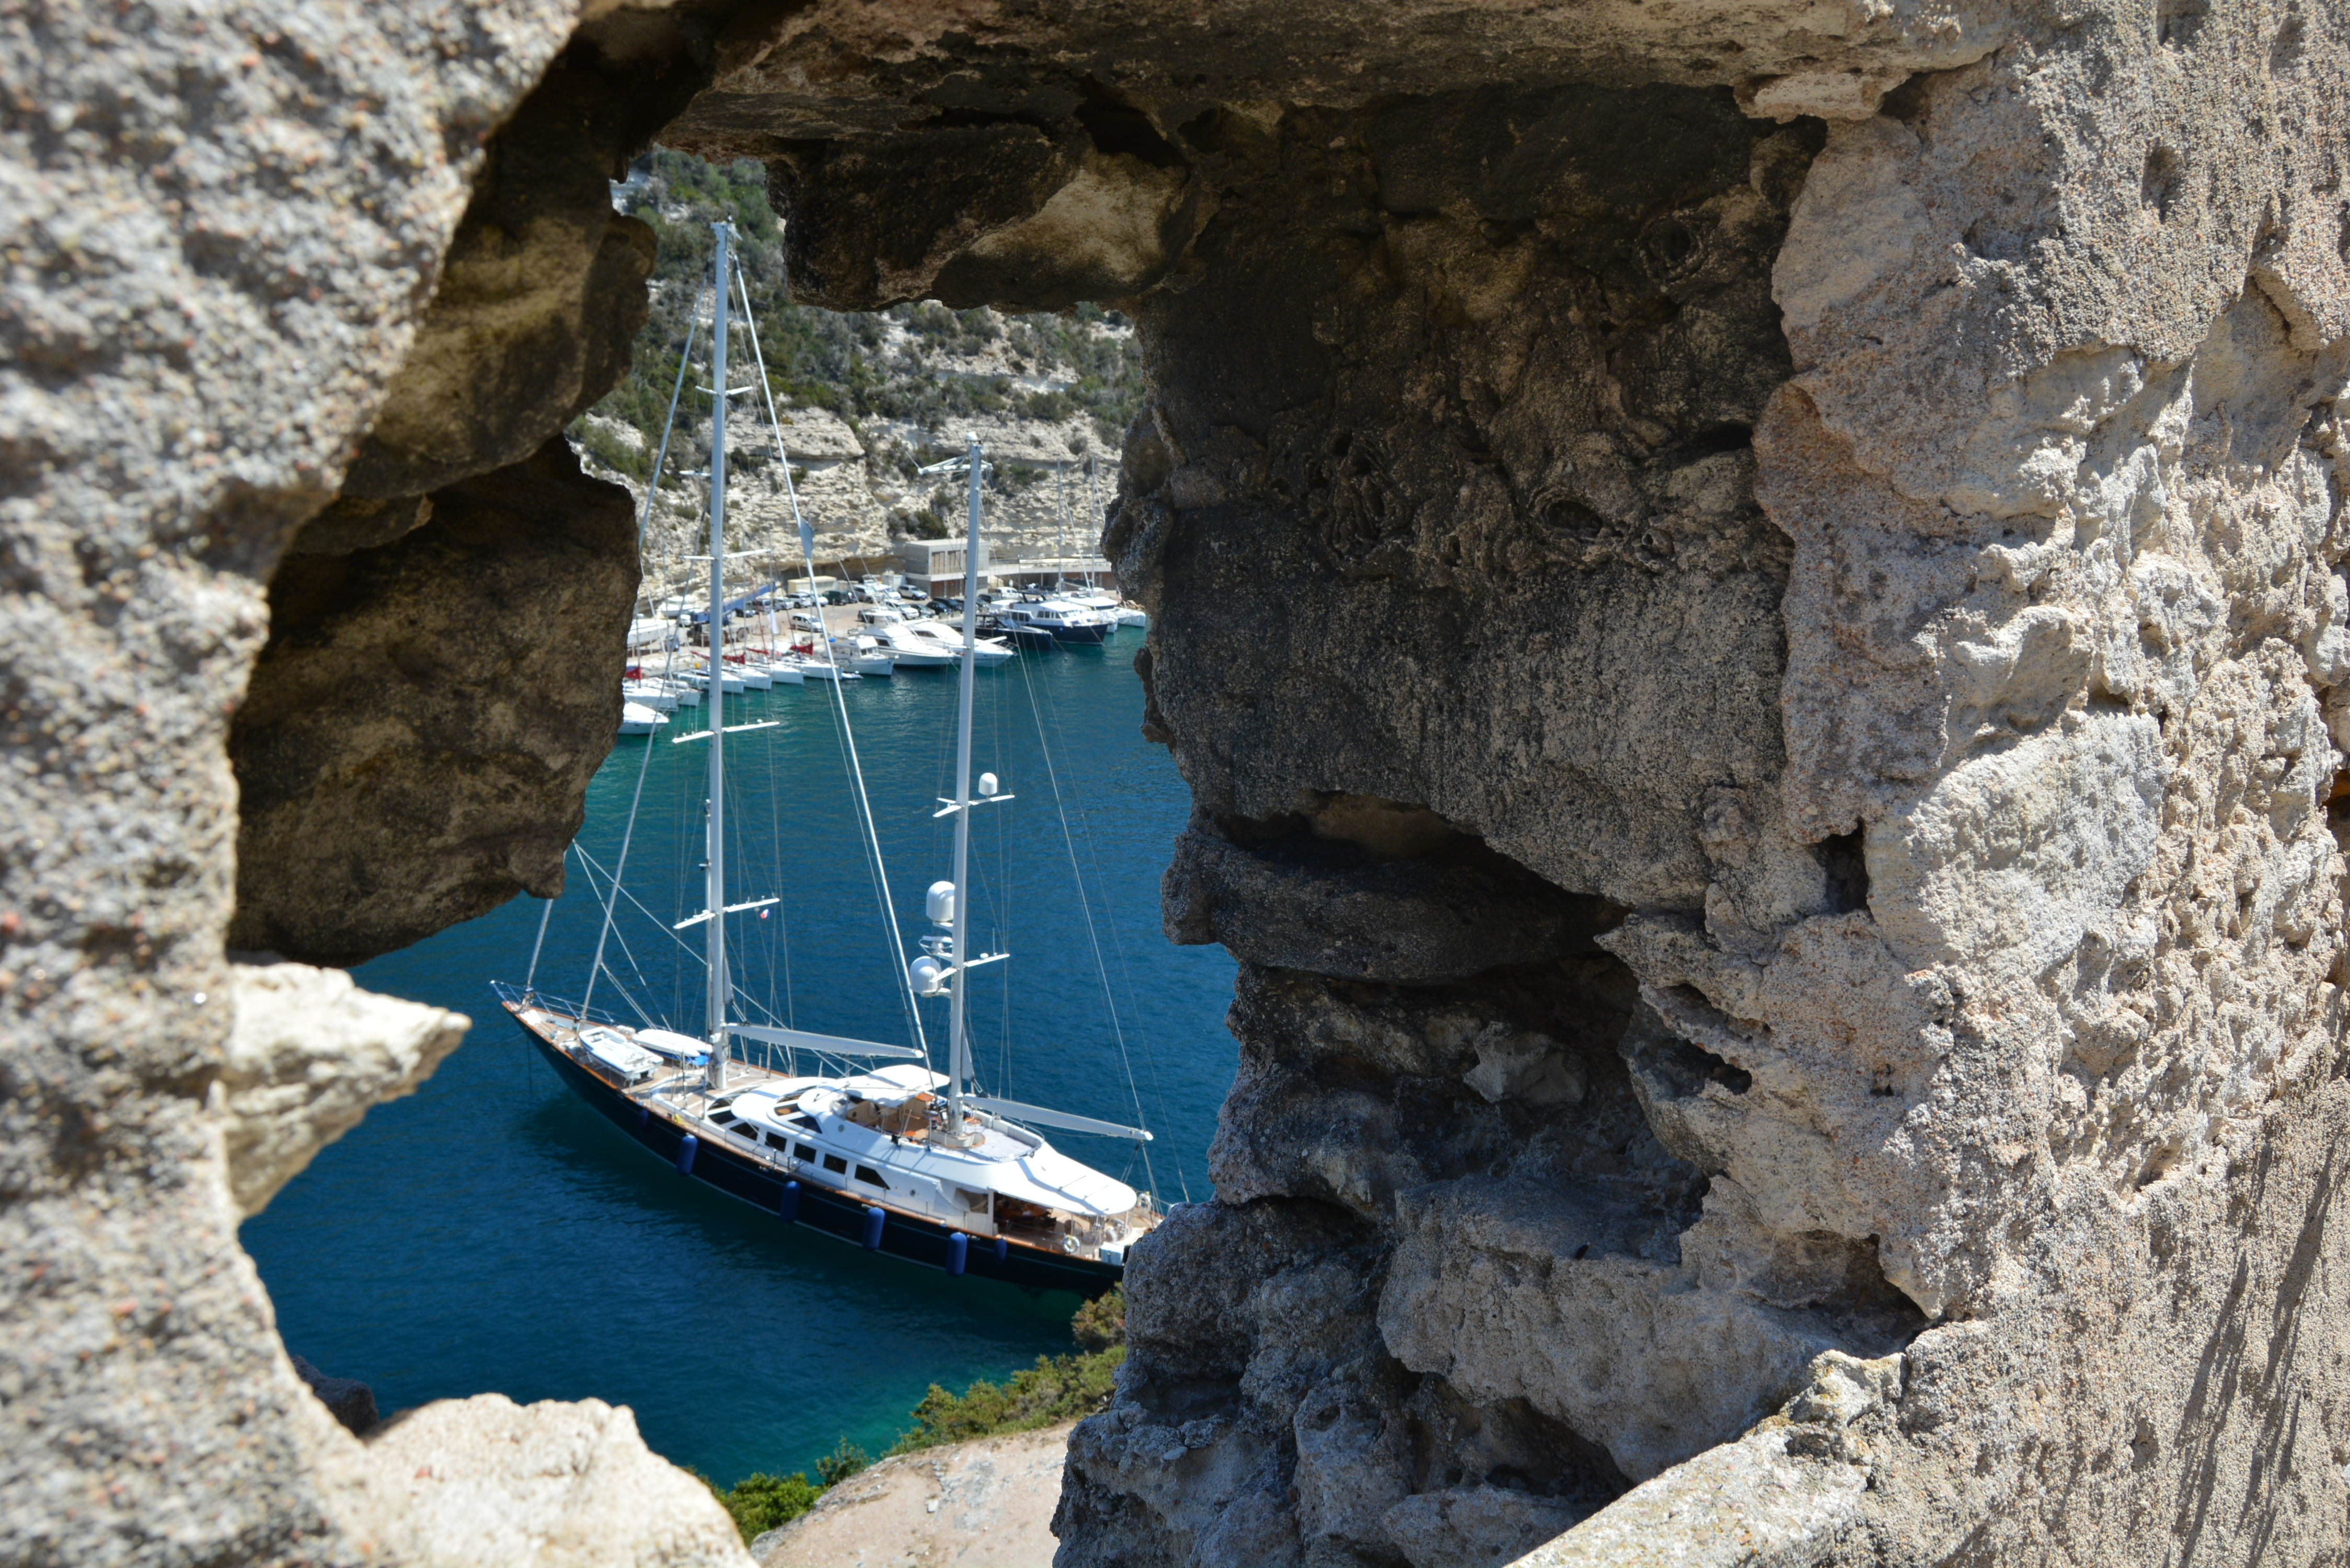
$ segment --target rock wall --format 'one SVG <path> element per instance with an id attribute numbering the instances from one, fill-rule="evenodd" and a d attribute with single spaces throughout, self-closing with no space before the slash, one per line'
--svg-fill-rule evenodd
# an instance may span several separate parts
<path id="1" fill-rule="evenodd" d="M 678 132 L 745 152 L 764 113 L 804 293 L 847 306 L 912 293 L 1046 304 L 1073 286 L 1056 210 L 1119 174 L 1129 222 L 1096 230 L 1132 285 L 1156 400 L 1129 438 L 1109 549 L 1154 611 L 1146 729 L 1172 746 L 1200 807 L 1167 880 L 1170 933 L 1239 954 L 1242 1070 L 1215 1147 L 1218 1202 L 1180 1215 L 1135 1264 L 1135 1359 L 1118 1407 L 1077 1435 L 1060 1519 L 1064 1561 L 1490 1563 L 1552 1535 L 1545 1561 L 1731 1552 L 1730 1510 L 1783 1562 L 2317 1560 L 2342 1550 L 2336 1243 L 2324 1218 L 2338 1140 L 2342 863 L 2327 823 L 2344 610 L 2334 402 L 2343 384 L 2337 152 L 2345 20 L 2337 10 L 2166 5 L 1814 15 L 1742 8 L 1735 49 L 1692 30 L 1671 53 L 1628 7 L 1445 28 L 1409 7 L 1327 49 L 1325 12 L 1163 35 L 1097 74 L 1125 17 L 1043 39 L 1009 16 L 884 51 L 823 6 L 728 61 Z M 819 41 L 865 67 L 834 74 L 836 103 L 951 102 L 952 129 L 816 130 L 783 93 L 791 52 Z M 1519 877 L 1585 901 L 1571 912 L 1507 890 Z M 955 188 L 912 178 L 935 154 Z"/>
<path id="2" fill-rule="evenodd" d="M 0 618 L 8 644 L 0 701 L 0 1562 L 52 1564 L 743 1563 L 739 1540 L 708 1493 L 648 1455 L 625 1413 L 559 1406 L 419 1417 L 363 1447 L 296 1376 L 235 1225 L 373 1100 L 403 1091 L 456 1043 L 463 1019 L 354 992 L 346 977 L 227 961 L 240 832 L 230 732 L 271 624 L 267 590 L 288 537 L 328 504 L 410 356 L 494 132 L 547 70 L 577 22 L 571 6 L 522 0 L 444 9 L 328 4 L 286 9 L 236 5 L 161 11 L 65 4 L 10 11 L 0 23 Z M 347 507 L 319 537 L 338 549 L 382 544 L 415 513 Z M 475 462 L 526 460 L 550 430 Z M 540 832 L 560 841 L 560 811 L 543 803 Z M 582 1501 L 629 1499 L 585 1522 Z"/>
<path id="3" fill-rule="evenodd" d="M 1218 1190 L 1137 1251 L 1119 1402 L 1074 1434 L 1057 1528 L 1065 1563 L 2324 1563 L 2350 1535 L 2341 1239 L 2343 867 L 2331 821 L 2349 722 L 2339 412 L 2350 284 L 2340 188 L 2350 16 L 2338 4 L 1595 4 L 1565 13 L 1466 5 L 885 8 L 820 0 L 782 10 L 209 13 L 140 27 L 73 6 L 5 19 L 6 598 L 0 1003 L 8 1012 L 4 1557 L 32 1562 L 741 1562 L 722 1514 L 601 1407 L 440 1406 L 361 1444 L 294 1378 L 233 1224 L 369 1099 L 414 1083 L 454 1030 L 286 967 L 229 966 L 224 939 L 355 957 L 533 886 L 608 733 L 592 631 L 632 587 L 619 499 L 546 448 L 634 330 L 639 238 L 587 196 L 591 173 L 644 137 L 770 163 L 801 297 L 846 308 L 920 296 L 1027 307 L 1108 294 L 1139 322 L 1155 397 L 1129 436 L 1107 546 L 1152 609 L 1145 729 L 1170 745 L 1199 805 L 1167 878 L 1170 934 L 1238 953 L 1241 1069 L 1212 1155 Z M 499 569 L 515 573 L 515 629 L 562 613 L 590 628 L 545 711 L 459 722 L 432 691 L 321 678 L 400 654 L 394 622 Z M 443 784 L 447 808 L 380 831 L 345 782 L 367 760 L 404 800 Z M 504 646 L 432 631 L 459 682 Z"/>

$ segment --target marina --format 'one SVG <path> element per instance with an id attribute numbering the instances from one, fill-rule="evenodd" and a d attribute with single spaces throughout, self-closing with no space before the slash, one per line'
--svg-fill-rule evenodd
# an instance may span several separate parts
<path id="1" fill-rule="evenodd" d="M 1057 1151 L 1034 1128 L 1042 1126 L 1150 1144 L 1123 1035 L 1118 1044 L 1135 1125 L 980 1093 L 968 1044 L 968 974 L 1012 956 L 970 944 L 972 815 L 1015 798 L 972 763 L 986 457 L 980 440 L 924 472 L 961 472 L 967 481 L 960 639 L 937 636 L 957 671 L 952 787 L 932 816 L 952 819 L 951 878 L 931 882 L 922 905 L 932 926 L 912 958 L 899 926 L 841 680 L 893 673 L 894 660 L 875 638 L 851 634 L 793 643 L 782 672 L 805 685 L 804 670 L 828 672 L 858 806 L 902 980 L 911 1038 L 892 1044 L 792 1027 L 754 987 L 738 985 L 728 917 L 771 910 L 775 896 L 728 902 L 726 735 L 775 730 L 779 720 L 726 722 L 726 695 L 773 690 L 775 650 L 729 652 L 728 624 L 739 615 L 774 627 L 775 583 L 730 598 L 724 575 L 727 408 L 713 392 L 706 516 L 707 613 L 699 617 L 702 688 L 712 697 L 709 727 L 671 737 L 673 743 L 699 742 L 707 760 L 702 908 L 669 924 L 668 935 L 697 927 L 704 970 L 699 1034 L 651 1014 L 605 956 L 620 909 L 627 849 L 638 823 L 635 797 L 603 904 L 595 959 L 577 1003 L 540 996 L 536 942 L 523 987 L 495 986 L 501 1004 L 572 1089 L 684 1175 L 772 1211 L 777 1219 L 962 1275 L 972 1270 L 1017 1284 L 1099 1293 L 1118 1282 L 1128 1251 L 1159 1222 L 1153 1198 Z M 1069 642 L 1096 645 L 1118 624 L 1107 613 L 1035 594 L 1014 601 Z M 715 228 L 710 385 L 727 388 L 732 285 L 727 223 Z M 945 998 L 945 1073 L 933 1071 L 920 1002 Z M 591 1008 L 595 987 L 608 981 L 642 1023 L 639 1027 Z M 667 720 L 624 704 L 622 732 L 649 735 Z M 812 529 L 802 517 L 803 578 L 815 588 Z M 871 593 L 875 624 L 899 624 Z M 771 435 L 779 459 L 785 443 L 770 403 Z M 766 1060 L 732 1064 L 735 1053 L 754 1050 Z M 893 1065 L 856 1070 L 851 1064 L 878 1057 Z M 758 359 L 757 335 L 745 319 L 751 358 Z M 675 435 L 675 399 L 661 452 Z"/>
<path id="2" fill-rule="evenodd" d="M 973 1268 L 961 1279 L 799 1224 L 688 1177 L 564 1084 L 498 1006 L 489 981 L 518 981 L 546 906 L 525 898 L 355 971 L 363 987 L 456 1009 L 475 1020 L 469 1041 L 411 1096 L 380 1106 L 292 1181 L 243 1231 L 290 1344 L 321 1366 L 365 1366 L 385 1410 L 494 1389 L 518 1400 L 594 1397 L 629 1406 L 655 1451 L 719 1477 L 809 1466 L 844 1436 L 878 1453 L 932 1381 L 955 1389 L 1066 1350 L 1075 1292 L 1023 1290 Z M 1116 647 L 981 670 L 978 754 L 1023 790 L 975 838 L 974 940 L 1016 957 L 976 972 L 973 1053 L 1000 1093 L 1112 1116 L 1115 1100 L 1086 1098 L 1117 1038 L 1091 950 L 1100 943 L 1151 1116 L 1153 1180 L 1134 1143 L 1061 1133 L 1050 1141 L 1165 1203 L 1207 1197 L 1206 1153 L 1233 1069 L 1231 959 L 1220 949 L 1169 947 L 1159 929 L 1158 880 L 1190 803 L 1168 754 L 1138 736 L 1141 684 Z M 776 719 L 764 758 L 743 770 L 762 802 L 734 818 L 743 862 L 783 862 L 791 873 L 739 967 L 788 998 L 788 1021 L 808 1030 L 874 1039 L 899 1018 L 833 715 L 814 691 L 777 688 L 743 699 L 751 720 Z M 620 742 L 591 787 L 566 892 L 549 919 L 540 959 L 541 989 L 577 996 L 595 954 L 601 872 L 616 863 L 641 759 L 649 758 L 631 863 L 650 865 L 701 830 L 702 758 L 661 734 Z M 931 816 L 948 767 L 954 682 L 926 678 L 850 682 L 844 690 L 911 937 L 926 929 L 918 900 L 951 836 Z M 676 1017 L 697 993 L 699 959 L 664 939 L 636 944 L 643 999 Z M 744 1370 L 767 1354 L 855 1373 L 776 1397 Z M 1061 772 L 1086 888 L 1081 900 L 1050 794 L 1025 792 L 1050 766 Z M 637 895 L 671 921 L 699 907 L 696 876 Z M 595 1324 L 643 1338 L 655 1354 L 613 1356 Z M 683 708 L 671 731 L 702 727 Z"/>
<path id="3" fill-rule="evenodd" d="M 705 1307 L 731 1316 L 778 1284 L 821 1279 L 860 1252 L 874 1261 L 836 1330 L 853 1364 L 875 1369 L 808 1408 L 744 1410 L 715 1431 L 698 1417 L 664 1426 L 678 1378 L 648 1391 L 599 1358 L 541 1334 L 482 1386 L 527 1397 L 532 1366 L 563 1395 L 637 1403 L 650 1441 L 681 1461 L 738 1472 L 749 1448 L 766 1464 L 901 1419 L 905 1393 L 879 1368 L 906 1303 L 941 1314 L 964 1350 L 922 1370 L 949 1382 L 1019 1365 L 1040 1329 L 1119 1282 L 1129 1249 L 1192 1189 L 1231 1061 L 1215 990 L 1137 983 L 1131 962 L 1230 975 L 1230 961 L 1171 950 L 1132 926 L 1183 812 L 1170 765 L 1130 738 L 1139 684 L 1106 646 L 1118 630 L 1116 603 L 1078 603 L 1032 590 L 983 600 L 972 568 L 956 624 L 875 601 L 795 607 L 769 587 L 739 595 L 712 569 L 702 617 L 673 604 L 632 628 L 619 742 L 589 796 L 590 822 L 567 854 L 570 888 L 524 927 L 513 907 L 382 961 L 390 988 L 427 998 L 447 981 L 426 950 L 463 948 L 525 1043 L 529 1116 L 579 1140 L 552 1190 L 592 1169 L 600 1198 L 568 1213 L 561 1272 L 570 1303 L 617 1323 L 649 1321 L 623 1301 L 648 1275 L 639 1261 L 593 1260 L 677 1203 L 735 1238 L 764 1281 L 718 1293 Z M 326 1277 L 317 1243 L 390 1193 L 423 1197 L 411 1169 L 359 1193 L 344 1184 L 369 1162 L 364 1135 L 349 1156 L 319 1161 L 246 1235 L 289 1324 L 324 1355 L 356 1332 L 380 1363 L 400 1332 L 343 1296 L 310 1293 Z M 465 1347 L 517 1338 L 516 1319 L 441 1295 L 447 1272 L 418 1261 L 400 1281 Z M 1069 731 L 1091 730 L 1098 762 L 1104 718 L 1120 729 L 1114 772 L 1163 774 L 1141 796 L 1078 762 Z M 505 1098 L 445 1067 L 421 1098 L 474 1114 Z M 984 616 L 1066 645 L 1075 656 L 1040 660 L 979 634 Z M 927 826 L 917 864 L 952 872 L 893 895 L 910 824 Z M 968 528 L 979 527 L 984 453 L 975 440 L 956 465 L 971 476 Z M 462 1168 L 545 1166 L 464 1141 Z M 708 562 L 726 560 L 723 483 L 712 483 Z M 893 679 L 899 639 L 939 680 Z M 1125 714 L 1070 711 L 1069 693 L 1125 703 Z M 704 1255 L 663 1258 L 651 1274 L 709 1265 Z M 732 1365 L 681 1374 L 688 1387 L 733 1374 Z M 1176 1138 L 1162 1179 L 1151 1147 L 1167 1132 Z M 927 736 L 937 743 L 927 769 L 906 754 Z M 1189 989 L 1191 1022 L 1169 1002 Z"/>

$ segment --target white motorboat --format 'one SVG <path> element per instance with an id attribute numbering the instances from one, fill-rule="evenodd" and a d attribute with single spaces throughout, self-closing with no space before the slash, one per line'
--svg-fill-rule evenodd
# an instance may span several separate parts
<path id="1" fill-rule="evenodd" d="M 837 636 L 831 639 L 835 660 L 843 667 L 861 676 L 889 676 L 894 672 L 895 659 L 872 636 Z"/>
<path id="2" fill-rule="evenodd" d="M 900 622 L 875 628 L 872 639 L 889 653 L 898 669 L 950 668 L 956 662 L 960 655 L 941 639 L 935 640 L 917 636 L 912 626 Z"/>
<path id="3" fill-rule="evenodd" d="M 936 815 L 953 815 L 952 879 L 931 884 L 924 912 L 937 929 L 902 975 L 913 1045 L 858 1040 L 790 1028 L 754 994 L 751 968 L 730 961 L 728 917 L 780 902 L 775 896 L 728 903 L 726 753 L 775 722 L 724 723 L 723 673 L 706 730 L 673 739 L 705 745 L 709 782 L 701 829 L 685 853 L 703 885 L 704 909 L 667 928 L 670 934 L 693 929 L 705 944 L 700 1039 L 652 1024 L 639 998 L 629 999 L 646 1026 L 624 1025 L 592 1008 L 598 980 L 625 990 L 626 981 L 605 964 L 637 808 L 610 875 L 586 997 L 576 1004 L 540 996 L 532 973 L 523 988 L 499 987 L 500 1000 L 567 1085 L 672 1169 L 790 1221 L 904 1259 L 1025 1286 L 1101 1293 L 1120 1280 L 1131 1247 L 1160 1220 L 1151 1196 L 1057 1151 L 1034 1127 L 1041 1125 L 1149 1144 L 1149 1130 L 978 1094 L 967 1023 L 966 974 L 1010 956 L 971 948 L 970 845 L 973 812 L 1013 798 L 972 768 L 975 609 L 965 608 L 952 797 Z M 747 281 L 729 270 L 730 227 L 716 225 L 710 384 L 714 403 L 709 467 L 711 657 L 723 672 L 725 454 L 729 285 Z M 975 599 L 983 451 L 975 438 L 969 446 L 970 492 L 965 604 Z M 947 998 L 948 1071 L 933 1072 L 919 1012 L 920 997 Z M 858 773 L 857 795 L 893 947 L 899 940 L 878 832 Z M 888 1067 L 801 1072 L 802 1056 L 818 1064 L 895 1058 Z M 764 1049 L 766 1064 L 730 1061 L 737 1040 Z M 777 457 L 789 476 L 779 421 L 769 406 Z M 847 740 L 850 709 L 837 702 Z M 772 1023 L 742 1021 L 754 1008 Z"/>
<path id="4" fill-rule="evenodd" d="M 666 715 L 635 701 L 624 701 L 619 733 L 624 736 L 650 734 L 670 722 Z"/>
<path id="5" fill-rule="evenodd" d="M 1005 623 L 1023 625 L 1048 633 L 1063 644 L 1098 644 L 1107 640 L 1117 622 L 1107 612 L 1084 607 L 1065 598 L 1025 594 L 1017 601 L 1002 607 L 995 612 Z"/>
<path id="6" fill-rule="evenodd" d="M 743 678 L 737 670 L 731 667 L 723 672 L 720 678 L 720 687 L 723 695 L 741 695 L 748 689 Z M 706 666 L 686 669 L 678 678 L 702 691 L 708 691 L 710 684 L 710 676 Z"/>
<path id="7" fill-rule="evenodd" d="M 951 663 L 961 658 L 963 647 L 941 621 L 922 620 L 890 628 L 885 635 L 895 649 L 927 655 L 943 653 Z M 999 664 L 1017 656 L 1012 648 L 995 639 L 973 637 L 972 652 L 981 665 Z M 901 650 L 899 663 L 909 662 Z"/>
<path id="8" fill-rule="evenodd" d="M 1063 591 L 1056 596 L 1084 609 L 1097 611 L 1108 617 L 1116 628 L 1147 626 L 1147 613 L 1139 606 L 1103 591 Z"/>

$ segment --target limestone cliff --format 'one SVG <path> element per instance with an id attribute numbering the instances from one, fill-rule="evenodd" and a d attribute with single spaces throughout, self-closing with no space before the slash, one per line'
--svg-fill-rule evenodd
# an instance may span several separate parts
<path id="1" fill-rule="evenodd" d="M 1064 1563 L 2145 1563 L 2334 1561 L 2350 1534 L 2342 1249 L 2344 867 L 2331 820 L 2350 725 L 2340 403 L 2350 306 L 2340 192 L 2350 12 L 2308 0 L 1495 5 L 799 5 L 178 20 L 139 30 L 74 6 L 5 21 L 8 277 L 0 402 L 10 655 L 0 992 L 10 1032 L 5 1555 L 34 1561 L 740 1561 L 609 1411 L 447 1407 L 408 1440 L 507 1454 L 463 1508 L 399 1480 L 421 1461 L 343 1434 L 295 1382 L 233 1236 L 234 1206 L 348 1121 L 354 1094 L 283 1096 L 227 1041 L 228 930 L 298 930 L 325 889 L 374 878 L 411 931 L 535 876 L 591 762 L 571 706 L 454 744 L 515 761 L 493 833 L 467 832 L 468 795 L 412 833 L 363 835 L 319 752 L 236 833 L 231 766 L 290 753 L 345 695 L 370 722 L 447 725 L 411 692 L 298 692 L 305 649 L 368 647 L 369 592 L 413 551 L 580 551 L 576 586 L 626 580 L 574 476 L 530 477 L 546 526 L 438 536 L 451 490 L 506 484 L 610 372 L 641 253 L 581 182 L 642 139 L 767 164 L 798 296 L 837 309 L 1115 303 L 1135 320 L 1149 379 L 1106 543 L 1153 612 L 1144 726 L 1171 747 L 1199 805 L 1166 884 L 1170 935 L 1234 949 L 1242 1066 L 1213 1152 L 1218 1190 L 1137 1251 L 1119 1401 L 1075 1433 L 1058 1518 Z M 374 1014 L 348 1041 L 355 1095 L 396 1092 L 421 1068 L 415 1020 Z M 272 811 L 320 824 L 317 875 L 291 875 L 248 830 Z M 585 1536 L 551 1522 L 609 1475 L 655 1501 Z M 265 609 L 328 577 L 353 589 L 297 628 L 260 663 Z M 421 402 L 474 366 L 530 383 L 511 409 Z M 364 934 L 281 938 L 325 954 L 371 950 Z"/>

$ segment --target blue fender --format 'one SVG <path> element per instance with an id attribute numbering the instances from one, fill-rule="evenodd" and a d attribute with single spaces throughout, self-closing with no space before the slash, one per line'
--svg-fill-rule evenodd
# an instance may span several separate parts
<path id="1" fill-rule="evenodd" d="M 692 1170 L 700 1142 L 696 1136 L 688 1133 L 679 1149 L 676 1158 L 676 1168 L 681 1174 L 690 1175 Z"/>

